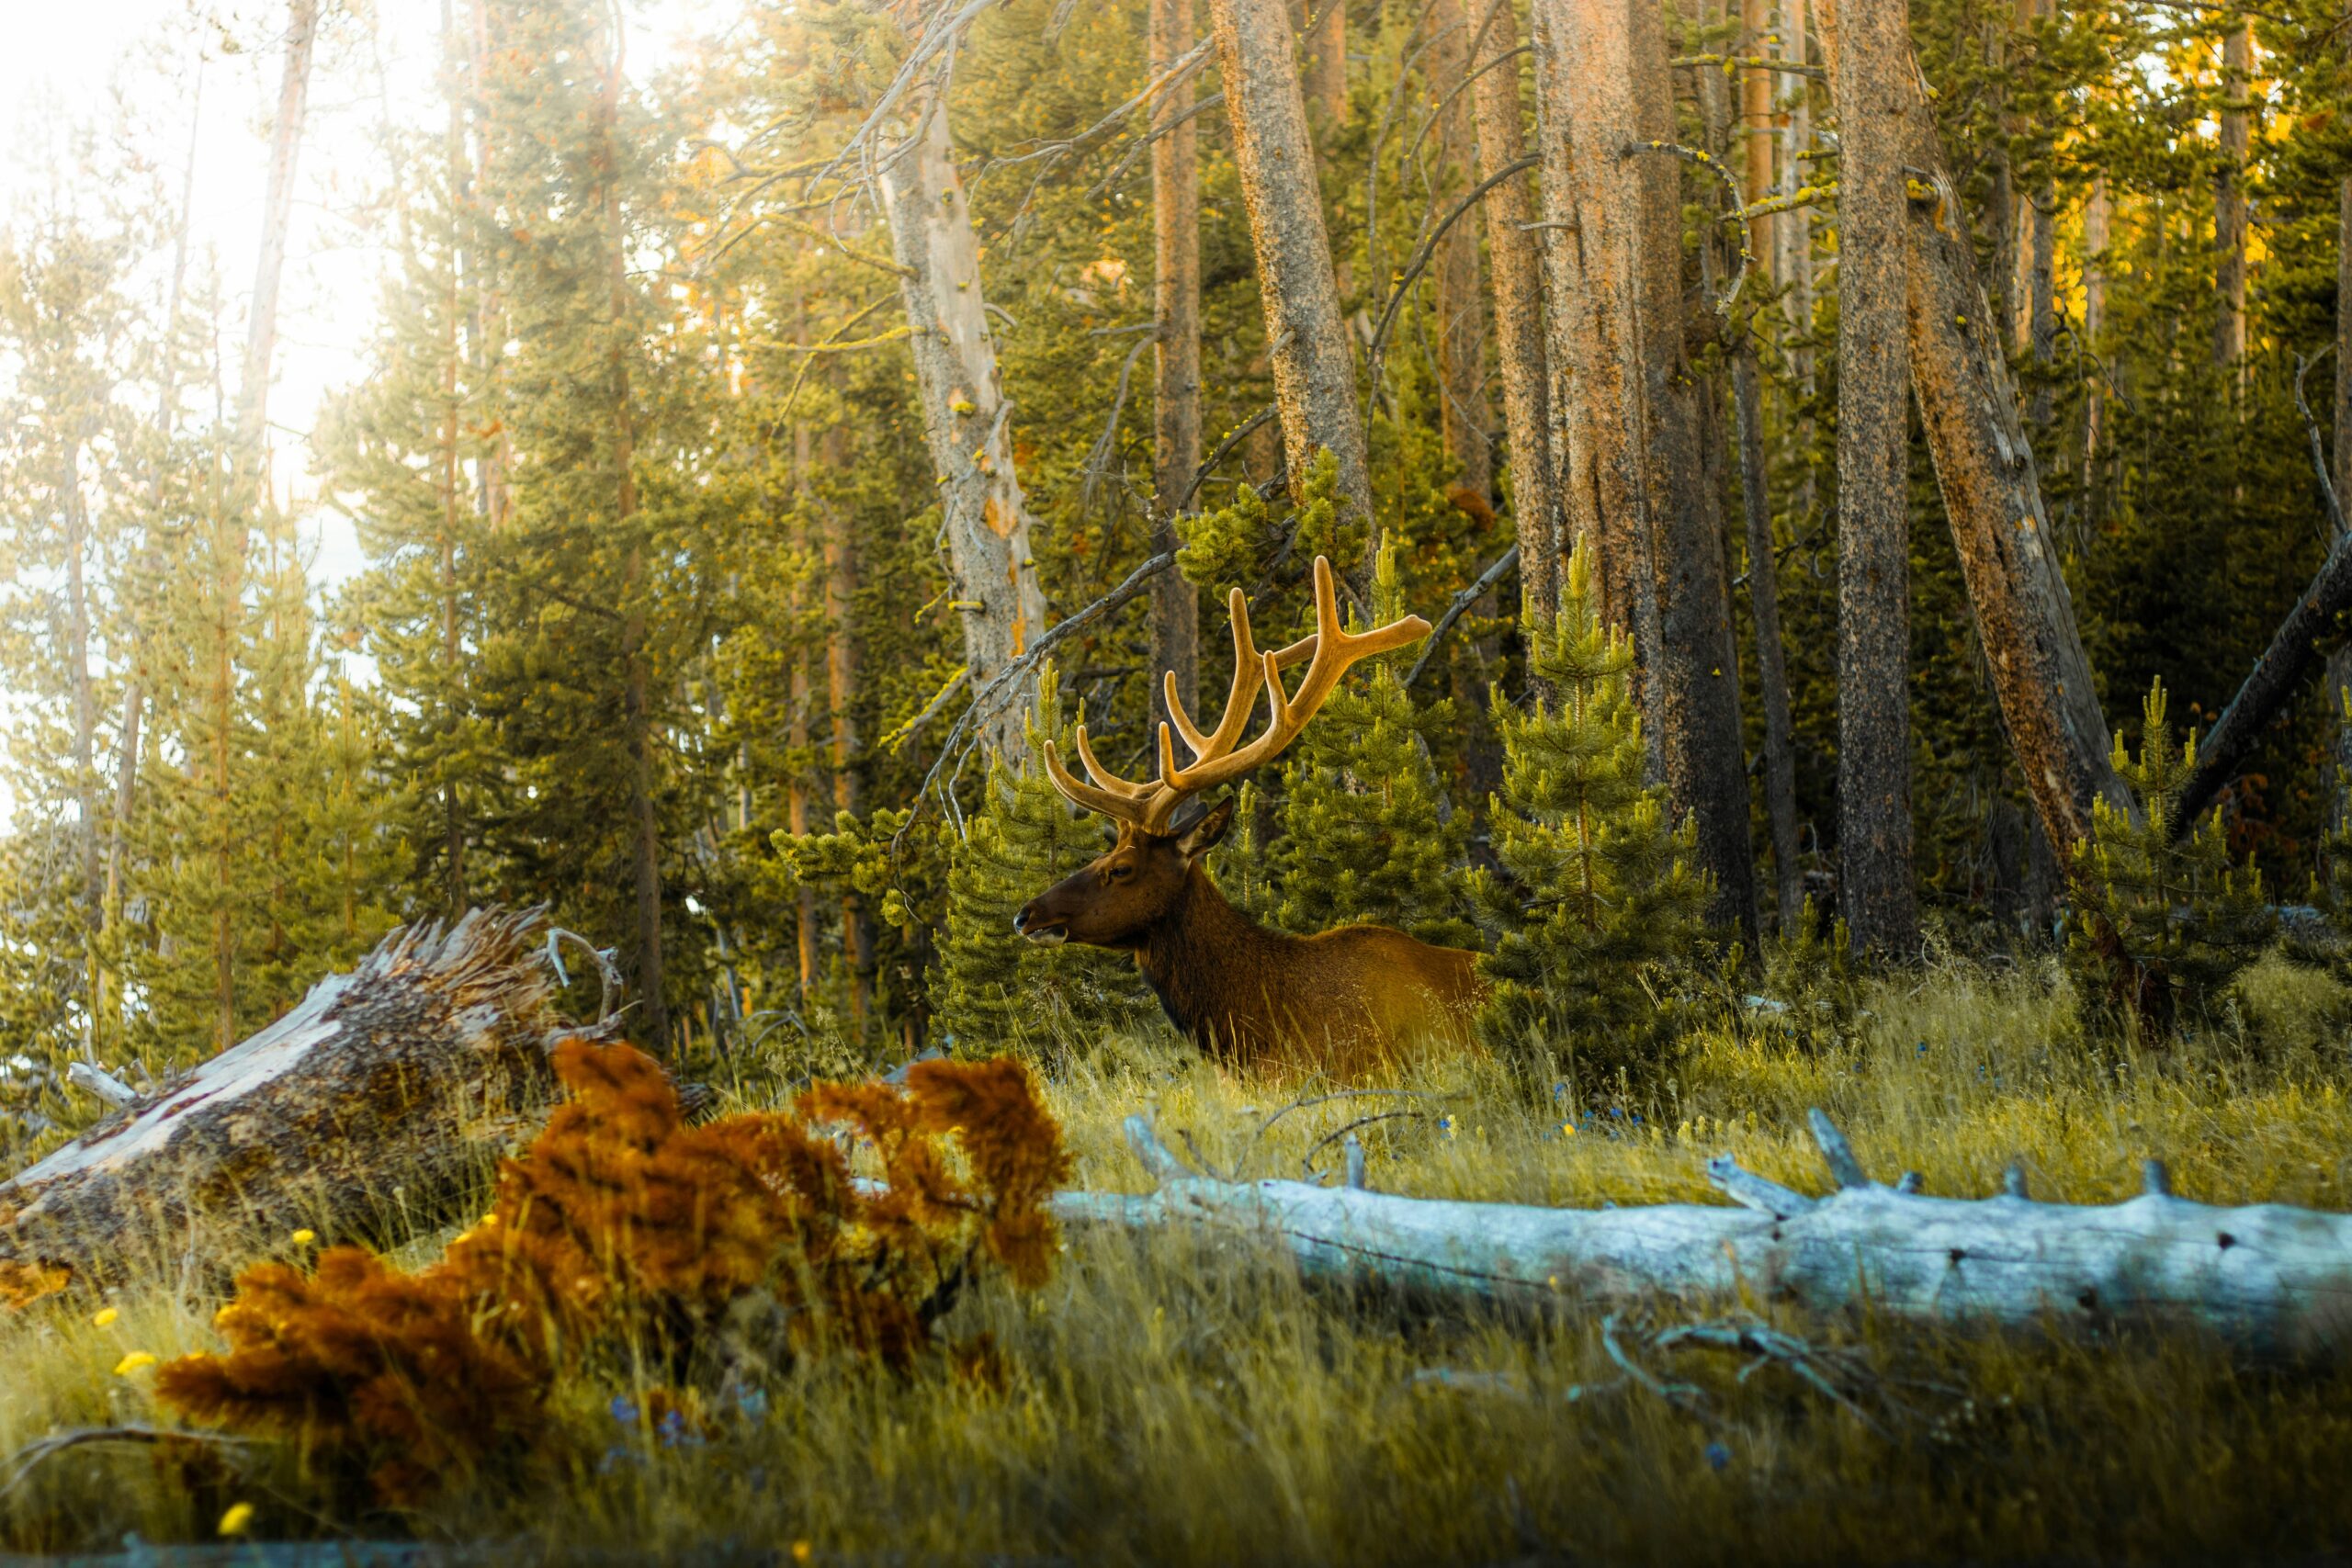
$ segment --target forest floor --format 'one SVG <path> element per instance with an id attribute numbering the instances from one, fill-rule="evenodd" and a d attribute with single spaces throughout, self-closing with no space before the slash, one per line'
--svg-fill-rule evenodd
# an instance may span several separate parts
<path id="1" fill-rule="evenodd" d="M 571 1450 L 494 1491 L 447 1496 L 399 1519 L 328 1519 L 318 1487 L 283 1453 L 196 1487 L 146 1448 L 87 1447 L 50 1461 L 0 1500 L 0 1551 L 107 1551 L 125 1541 L 212 1541 L 226 1508 L 251 1502 L 253 1537 L 387 1536 L 474 1546 L 464 1561 L 1458 1562 L 1783 1562 L 2325 1561 L 2352 1551 L 2352 1371 L 2246 1370 L 2195 1342 L 1945 1336 L 1876 1318 L 1777 1322 L 1838 1354 L 1853 1403 L 1835 1402 L 1786 1370 L 1700 1350 L 1651 1357 L 1654 1383 L 1625 1375 L 1597 1316 L 1571 1309 L 1509 1321 L 1405 1315 L 1391 1305 L 1304 1289 L 1280 1261 L 1174 1236 L 1077 1234 L 1044 1290 L 978 1289 L 954 1313 L 955 1334 L 991 1333 L 1010 1371 L 994 1392 L 937 1369 L 901 1378 L 826 1359 L 800 1365 L 707 1438 L 666 1444 L 615 1419 L 614 1400 L 641 1394 L 627 1367 L 581 1367 L 560 1394 Z M 1170 1048 L 1116 1041 L 1087 1050 L 1052 1089 L 1087 1187 L 1146 1186 L 1117 1130 L 1139 1108 L 1220 1171 L 1294 1177 L 1326 1134 L 1380 1110 L 1410 1112 L 1363 1127 L 1373 1185 L 1387 1191 L 1560 1205 L 1720 1201 L 1702 1175 L 1713 1152 L 1807 1191 L 1826 1186 L 1804 1112 L 1826 1109 L 1873 1169 L 1917 1168 L 1933 1193 L 1988 1194 L 2020 1159 L 2039 1197 L 2104 1203 L 2136 1192 L 2142 1157 L 2161 1153 L 2184 1197 L 2352 1209 L 2352 997 L 2274 960 L 2251 974 L 2232 1015 L 2197 1039 L 2141 1049 L 2085 1032 L 2053 965 L 1949 966 L 1865 988 L 1862 1015 L 1842 1039 L 1797 1050 L 1779 1027 L 1707 1034 L 1669 1092 L 1640 1110 L 1566 1125 L 1489 1074 L 1458 1064 L 1402 1085 L 1415 1095 L 1305 1105 L 1267 1124 L 1300 1091 L 1238 1081 Z M 210 1346 L 214 1300 L 164 1280 L 97 1314 L 51 1306 L 0 1329 L 0 1455 L 64 1427 L 158 1421 L 138 1359 Z M 1720 1315 L 1740 1303 L 1662 1303 L 1618 1333 Z"/>

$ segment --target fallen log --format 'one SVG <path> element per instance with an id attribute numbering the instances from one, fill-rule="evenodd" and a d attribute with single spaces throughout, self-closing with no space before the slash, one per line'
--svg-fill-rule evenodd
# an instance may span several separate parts
<path id="1" fill-rule="evenodd" d="M 471 911 L 451 926 L 424 925 L 393 934 L 351 972 L 324 979 L 278 1021 L 0 1183 L 0 1301 L 22 1302 L 77 1283 L 105 1286 L 166 1268 L 179 1272 L 222 1243 L 311 1229 L 322 1239 L 379 1235 L 389 1220 L 425 1216 L 534 1124 L 552 1086 L 545 1052 L 557 1022 L 540 914 Z"/>
<path id="2" fill-rule="evenodd" d="M 2199 1334 L 2258 1359 L 2330 1359 L 2352 1346 L 2352 1217 L 2274 1204 L 2217 1208 L 2174 1196 L 2160 1161 L 2148 1161 L 2146 1191 L 2117 1205 L 2086 1206 L 2032 1201 L 2016 1167 L 2001 1194 L 1973 1201 L 1925 1196 L 1915 1174 L 1891 1187 L 1869 1180 L 1839 1131 L 1817 1110 L 1812 1123 L 1837 1188 L 1825 1198 L 1799 1193 L 1718 1156 L 1708 1164 L 1709 1180 L 1733 1202 L 1577 1210 L 1420 1199 L 1279 1179 L 1243 1183 L 1200 1176 L 1165 1147 L 1142 1116 L 1125 1122 L 1130 1146 L 1160 1185 L 1148 1195 L 1069 1192 L 1055 1201 L 1058 1220 L 1145 1230 L 1193 1227 L 1263 1238 L 1285 1248 L 1306 1278 L 1468 1304 L 1510 1306 L 1562 1300 L 1596 1307 L 1657 1298 L 1754 1295 L 1827 1314 L 1866 1308 L 1923 1324 L 2090 1334 L 2128 1325 Z"/>

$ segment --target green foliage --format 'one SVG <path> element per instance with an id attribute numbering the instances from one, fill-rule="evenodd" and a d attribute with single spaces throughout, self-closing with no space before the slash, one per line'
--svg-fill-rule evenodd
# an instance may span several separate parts
<path id="1" fill-rule="evenodd" d="M 1273 857 L 1281 891 L 1271 918 L 1281 928 L 1306 934 L 1356 921 L 1390 925 L 1429 942 L 1458 946 L 1470 944 L 1476 930 L 1464 916 L 1457 868 L 1464 856 L 1469 823 L 1453 809 L 1430 757 L 1431 741 L 1455 720 L 1454 705 L 1445 700 L 1422 707 L 1405 688 L 1401 675 L 1418 650 L 1416 645 L 1363 664 L 1329 699 L 1293 747 L 1283 770 L 1284 789 L 1275 816 L 1283 832 Z M 1373 624 L 1384 625 L 1405 616 L 1395 547 L 1385 540 L 1377 560 L 1373 598 Z"/>
<path id="2" fill-rule="evenodd" d="M 2195 734 L 2176 748 L 2166 724 L 2167 694 L 2158 680 L 2143 702 L 2142 748 L 2135 761 L 2117 735 L 2112 764 L 2133 793 L 2137 809 L 2129 812 L 2096 800 L 2091 833 L 2074 856 L 2077 928 L 2069 935 L 2068 960 L 2086 995 L 2163 1026 L 2185 1020 L 2201 1020 L 2245 967 L 2257 958 L 2277 932 L 2277 915 L 2266 899 L 2259 870 L 2232 856 L 2219 809 L 2182 831 L 2178 799 L 2195 764 Z"/>
<path id="3" fill-rule="evenodd" d="M 1023 719 L 1026 755 L 1017 769 L 992 756 L 981 807 L 967 819 L 963 836 L 953 847 L 933 1002 L 948 1047 L 964 1055 L 1042 1048 L 1134 1026 L 1155 1008 L 1127 955 L 1073 945 L 1038 947 L 1013 931 L 1012 917 L 1023 904 L 1108 849 L 1113 839 L 1108 822 L 1065 801 L 1043 769 L 1041 743 L 1048 738 L 1069 754 L 1073 727 L 1064 716 L 1057 671 L 1049 662 L 1041 675 L 1035 710 Z"/>
<path id="4" fill-rule="evenodd" d="M 1694 863 L 1695 830 L 1668 821 L 1663 790 L 1644 784 L 1644 740 L 1628 686 L 1634 650 L 1622 633 L 1602 626 L 1595 604 L 1589 553 L 1581 544 L 1571 557 L 1558 616 L 1550 626 L 1529 626 L 1530 666 L 1551 695 L 1522 714 L 1496 692 L 1493 710 L 1505 751 L 1503 794 L 1489 806 L 1498 870 L 1473 872 L 1469 885 L 1491 944 L 1478 964 L 1492 991 L 1476 1022 L 1481 1042 L 1533 1083 L 1565 1078 L 1588 1098 L 1648 1082 L 1670 1064 L 1682 1031 L 1692 1020 L 1710 886 Z"/>

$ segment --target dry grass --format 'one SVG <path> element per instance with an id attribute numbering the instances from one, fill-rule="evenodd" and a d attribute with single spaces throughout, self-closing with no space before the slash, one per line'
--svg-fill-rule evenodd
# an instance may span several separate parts
<path id="1" fill-rule="evenodd" d="M 983 1292 L 958 1309 L 957 1331 L 992 1330 L 1015 1370 L 996 1393 L 935 1372 L 903 1380 L 833 1361 L 803 1365 L 699 1441 L 666 1446 L 613 1420 L 608 1403 L 639 1382 L 626 1366 L 582 1367 L 563 1393 L 571 1443 L 503 1495 L 445 1498 L 412 1517 L 334 1522 L 342 1528 L 508 1542 L 516 1561 L 639 1550 L 707 1560 L 808 1542 L 814 1559 L 961 1560 L 1001 1556 L 1122 1562 L 1691 1561 L 1843 1562 L 2313 1559 L 2352 1550 L 2352 1382 L 2338 1373 L 2248 1371 L 2187 1343 L 2051 1344 L 1935 1337 L 1875 1321 L 1783 1324 L 1850 1350 L 1882 1420 L 1866 1424 L 1784 1374 L 1690 1351 L 1657 1366 L 1703 1391 L 1694 1412 L 1625 1382 L 1586 1314 L 1509 1322 L 1403 1317 L 1390 1307 L 1306 1292 L 1272 1260 L 1188 1240 L 1081 1235 L 1043 1292 Z M 1917 1168 L 1935 1192 L 1987 1192 L 2021 1156 L 2041 1195 L 2087 1202 L 2128 1196 L 2145 1154 L 2166 1156 L 2184 1196 L 2346 1207 L 2352 1127 L 2343 1038 L 2352 1007 L 2331 985 L 2272 963 L 2254 973 L 2238 1012 L 2191 1042 L 2141 1045 L 2085 1034 L 2052 971 L 1951 968 L 1871 990 L 1855 1039 L 1814 1055 L 1727 1032 L 1704 1038 L 1679 1082 L 1640 1111 L 1566 1131 L 1468 1064 L 1402 1085 L 1412 1096 L 1340 1099 L 1264 1122 L 1300 1090 L 1235 1081 L 1163 1047 L 1115 1041 L 1086 1055 L 1055 1090 L 1088 1186 L 1137 1187 L 1117 1122 L 1145 1108 L 1219 1170 L 1294 1177 L 1316 1141 L 1358 1116 L 1409 1111 L 1363 1128 L 1375 1185 L 1395 1191 L 1565 1204 L 1707 1199 L 1703 1156 L 1727 1147 L 1751 1168 L 1812 1190 L 1825 1184 L 1802 1115 L 1823 1105 L 1879 1175 Z M 120 1540 L 206 1539 L 231 1502 L 253 1502 L 259 1533 L 321 1533 L 295 1457 L 275 1453 L 239 1472 L 91 1449 L 53 1460 L 0 1507 L 0 1547 L 53 1550 Z M 141 1371 L 115 1372 L 125 1353 L 207 1346 L 211 1302 L 163 1284 L 121 1295 L 110 1324 L 57 1307 L 0 1329 L 0 1452 L 65 1427 L 153 1420 Z M 1724 1303 L 1659 1303 L 1653 1321 L 1709 1314 Z"/>

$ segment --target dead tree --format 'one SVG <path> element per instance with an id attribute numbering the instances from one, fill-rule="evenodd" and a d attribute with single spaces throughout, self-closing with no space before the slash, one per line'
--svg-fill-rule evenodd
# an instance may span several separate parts
<path id="1" fill-rule="evenodd" d="M 927 441 L 939 484 L 954 593 L 971 688 L 978 692 L 1016 660 L 1045 626 L 1046 608 L 1030 543 L 1031 520 L 1013 460 L 1010 400 L 1003 395 L 979 270 L 978 248 L 967 197 L 951 156 L 944 64 L 921 64 L 902 97 L 907 120 L 905 142 L 875 152 L 883 205 L 890 230 Z M 1018 682 L 984 718 L 983 741 L 1013 761 L 1024 751 L 1022 719 L 1033 703 L 1034 678 Z M 942 28 L 957 28 L 968 10 L 939 21 Z"/>
<path id="2" fill-rule="evenodd" d="M 351 973 L 324 979 L 282 1018 L 0 1184 L 0 1300 L 41 1294 L 68 1283 L 102 1286 L 168 1269 L 170 1275 L 257 1245 L 280 1245 L 299 1227 L 326 1239 L 378 1237 L 403 1218 L 430 1214 L 487 1169 L 544 1102 L 551 1080 L 542 1058 L 555 1021 L 547 930 L 537 915 L 472 912 L 455 923 L 395 932 Z"/>
<path id="3" fill-rule="evenodd" d="M 2278 1360 L 2328 1360 L 2352 1348 L 2352 1216 L 2267 1204 L 2222 1209 L 2176 1197 L 2160 1161 L 2148 1161 L 2143 1195 L 2109 1206 L 2080 1206 L 2030 1200 L 2021 1169 L 2012 1167 L 2001 1194 L 1973 1200 L 1925 1196 L 1913 1174 L 1891 1187 L 1870 1180 L 1842 1134 L 1817 1110 L 1812 1124 L 1835 1186 L 1826 1196 L 1803 1194 L 1716 1156 L 1706 1172 L 1730 1205 L 1670 1204 L 1579 1210 L 1399 1197 L 1365 1190 L 1360 1153 L 1351 1150 L 1349 1184 L 1334 1188 L 1291 1180 L 1234 1181 L 1199 1175 L 1166 1148 L 1142 1116 L 1127 1119 L 1127 1139 L 1157 1189 L 1144 1195 L 1082 1192 L 1057 1197 L 1053 1211 L 1066 1224 L 1226 1234 L 1286 1252 L 1306 1278 L 1441 1303 L 1517 1308 L 1759 1297 L 1826 1314 L 1870 1311 L 1910 1323 L 2080 1337 L 2132 1325 L 2219 1340 L 2242 1355 Z"/>

